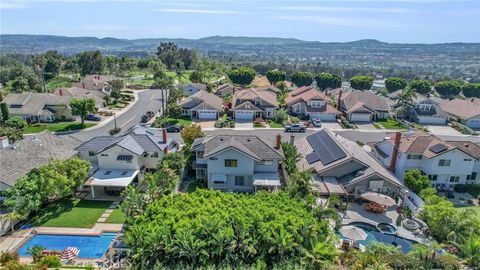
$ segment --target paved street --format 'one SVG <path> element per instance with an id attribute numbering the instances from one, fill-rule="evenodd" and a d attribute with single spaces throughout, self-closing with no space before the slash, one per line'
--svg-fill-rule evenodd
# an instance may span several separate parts
<path id="1" fill-rule="evenodd" d="M 139 93 L 139 97 L 137 102 L 127 111 L 120 115 L 116 117 L 117 127 L 119 127 L 124 131 L 135 125 L 139 124 L 142 116 L 145 112 L 150 111 L 157 112 L 161 107 L 161 91 L 157 90 L 146 90 Z M 86 141 L 93 137 L 98 136 L 102 136 L 109 135 L 109 130 L 115 127 L 113 117 L 108 123 L 100 127 L 85 131 L 78 132 L 70 135 L 82 141 Z"/>

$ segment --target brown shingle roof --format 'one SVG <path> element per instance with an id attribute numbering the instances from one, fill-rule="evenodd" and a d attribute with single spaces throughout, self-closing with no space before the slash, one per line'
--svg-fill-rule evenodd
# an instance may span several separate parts
<path id="1" fill-rule="evenodd" d="M 319 99 L 324 100 L 327 102 L 331 99 L 322 92 L 318 91 L 315 87 L 309 86 L 304 86 L 294 89 L 293 91 L 289 92 L 286 98 L 285 99 L 286 104 L 290 106 L 301 101 L 306 102 L 313 99 Z"/>
<path id="2" fill-rule="evenodd" d="M 179 104 L 182 108 L 187 109 L 191 109 L 196 107 L 202 104 L 202 103 L 207 105 L 218 110 L 222 110 L 223 100 L 217 96 L 211 93 L 207 92 L 203 90 L 200 90 L 194 94 L 181 100 Z"/>
<path id="3" fill-rule="evenodd" d="M 352 92 L 346 93 L 342 96 L 341 101 L 346 112 L 350 112 L 361 109 L 362 107 L 366 110 L 383 111 L 388 111 L 391 109 L 385 99 L 381 97 L 370 91 L 354 91 Z"/>
<path id="4" fill-rule="evenodd" d="M 278 107 L 277 96 L 273 92 L 269 91 L 258 90 L 254 88 L 246 88 L 248 89 L 243 89 L 235 92 L 232 103 L 234 106 L 238 106 L 246 100 L 250 101 L 254 101 L 257 97 L 263 100 L 272 105 L 272 107 Z M 264 104 L 263 107 L 267 107 Z"/>
<path id="5" fill-rule="evenodd" d="M 480 115 L 480 100 L 476 99 L 468 99 L 464 100 L 460 99 L 454 99 L 440 104 L 440 108 L 446 112 L 460 118 L 465 119 L 469 119 L 476 116 Z"/>

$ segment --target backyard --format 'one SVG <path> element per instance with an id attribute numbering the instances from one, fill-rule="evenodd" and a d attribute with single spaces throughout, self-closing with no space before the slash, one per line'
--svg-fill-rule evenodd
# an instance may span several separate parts
<path id="1" fill-rule="evenodd" d="M 23 133 L 25 134 L 29 134 L 41 132 L 45 130 L 47 130 L 53 132 L 59 132 L 75 130 L 79 130 L 91 127 L 97 125 L 94 123 L 86 123 L 83 125 L 79 122 L 74 122 L 68 121 L 70 122 L 65 122 L 45 123 L 41 123 L 30 125 L 23 129 Z"/>
<path id="2" fill-rule="evenodd" d="M 30 225 L 35 226 L 60 227 L 87 228 L 91 228 L 96 223 L 98 219 L 112 203 L 108 201 L 95 201 L 83 200 L 75 198 L 76 199 L 63 199 L 49 206 L 30 220 Z M 117 221 L 120 219 L 116 213 L 112 220 Z"/>
<path id="3" fill-rule="evenodd" d="M 105 223 L 112 223 L 121 224 L 125 223 L 126 220 L 124 215 L 120 209 L 118 208 L 117 208 L 113 210 L 113 211 L 110 215 L 106 220 Z"/>
<path id="4" fill-rule="evenodd" d="M 406 129 L 406 127 L 398 121 L 394 119 L 388 118 L 390 119 L 379 119 L 374 123 L 372 124 L 378 129 L 382 129 L 382 125 L 384 129 Z"/>

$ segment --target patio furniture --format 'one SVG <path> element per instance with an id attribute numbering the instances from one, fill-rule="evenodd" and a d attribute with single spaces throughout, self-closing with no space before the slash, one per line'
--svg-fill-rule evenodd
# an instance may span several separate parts
<path id="1" fill-rule="evenodd" d="M 367 238 L 368 234 L 362 229 L 358 227 L 354 226 L 346 225 L 347 226 L 342 226 L 339 231 L 344 237 L 349 239 L 358 241 L 359 240 L 364 240 Z"/>
<path id="2" fill-rule="evenodd" d="M 389 207 L 395 205 L 396 205 L 396 203 L 394 199 L 388 196 L 374 192 L 366 192 L 361 195 L 362 198 L 371 202 L 374 202 L 381 205 L 386 205 L 384 206 Z"/>

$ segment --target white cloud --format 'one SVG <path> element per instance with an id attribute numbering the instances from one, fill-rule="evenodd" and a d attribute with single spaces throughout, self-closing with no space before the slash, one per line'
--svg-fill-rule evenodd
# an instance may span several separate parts
<path id="1" fill-rule="evenodd" d="M 159 9 L 154 9 L 155 11 L 173 13 L 186 13 L 205 14 L 240 14 L 241 12 L 229 10 L 221 10 L 201 9 L 190 9 L 170 8 L 157 8 Z"/>
<path id="2" fill-rule="evenodd" d="M 273 16 L 270 18 L 275 19 L 282 20 L 297 21 L 311 23 L 327 25 L 333 25 L 349 27 L 381 29 L 388 29 L 393 30 L 397 29 L 401 27 L 401 25 L 393 21 L 377 19 L 352 18 L 348 17 L 324 16 L 304 16 L 288 15 L 282 16 Z"/>

